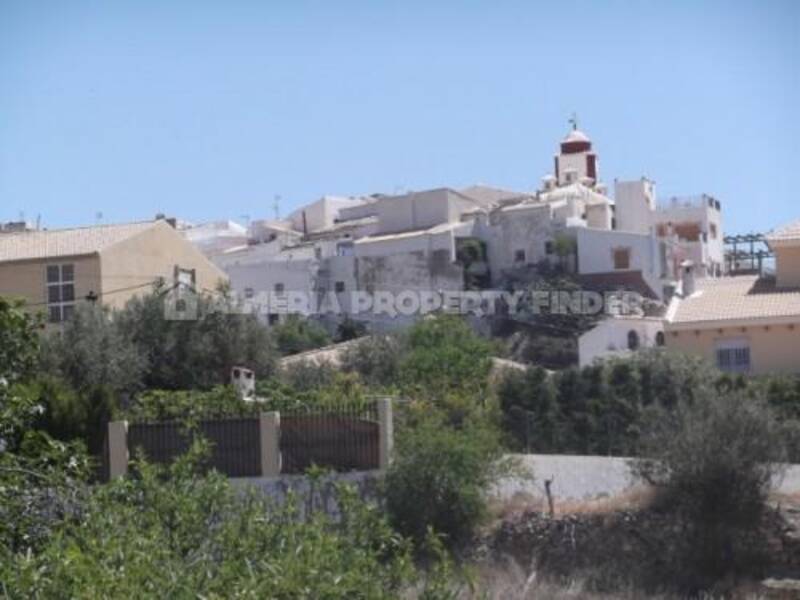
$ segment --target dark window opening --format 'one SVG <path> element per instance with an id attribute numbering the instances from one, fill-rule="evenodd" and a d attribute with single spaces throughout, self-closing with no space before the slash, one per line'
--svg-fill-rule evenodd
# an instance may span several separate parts
<path id="1" fill-rule="evenodd" d="M 639 336 L 637 332 L 631 329 L 628 334 L 628 349 L 633 351 L 639 349 Z"/>

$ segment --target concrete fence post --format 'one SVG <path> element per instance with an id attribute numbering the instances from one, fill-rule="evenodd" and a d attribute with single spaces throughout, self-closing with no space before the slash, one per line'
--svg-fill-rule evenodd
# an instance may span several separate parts
<path id="1" fill-rule="evenodd" d="M 108 423 L 108 450 L 109 478 L 112 479 L 126 475 L 128 468 L 129 454 L 127 440 L 128 425 L 127 421 L 113 421 Z"/>
<path id="2" fill-rule="evenodd" d="M 393 449 L 393 421 L 392 402 L 390 398 L 382 398 L 377 400 L 379 427 L 379 469 L 383 470 L 387 469 L 390 463 Z"/>
<path id="3" fill-rule="evenodd" d="M 281 472 L 280 439 L 280 412 L 268 412 L 260 414 L 259 419 L 260 444 L 261 452 L 261 475 L 265 477 L 272 477 L 279 476 Z"/>

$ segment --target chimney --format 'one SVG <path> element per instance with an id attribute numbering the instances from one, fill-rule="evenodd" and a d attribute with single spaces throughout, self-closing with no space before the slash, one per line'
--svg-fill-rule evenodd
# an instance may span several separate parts
<path id="1" fill-rule="evenodd" d="M 255 376 L 253 371 L 244 367 L 234 366 L 231 371 L 231 383 L 236 389 L 243 401 L 250 401 L 255 400 Z"/>
<path id="2" fill-rule="evenodd" d="M 690 260 L 686 260 L 681 263 L 682 296 L 685 298 L 691 296 L 695 290 L 695 282 L 694 263 Z"/>

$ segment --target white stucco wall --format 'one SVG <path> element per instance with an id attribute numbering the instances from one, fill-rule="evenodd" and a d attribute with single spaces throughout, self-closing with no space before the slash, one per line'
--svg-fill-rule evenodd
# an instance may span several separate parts
<path id="1" fill-rule="evenodd" d="M 687 205 L 679 201 L 662 203 L 654 214 L 654 223 L 661 224 L 697 223 L 701 231 L 707 234 L 706 240 L 693 243 L 684 243 L 690 258 L 697 264 L 724 266 L 724 239 L 723 222 L 721 212 L 714 207 L 709 206 L 707 196 L 700 202 Z M 716 229 L 716 236 L 712 235 L 712 223 Z M 704 277 L 705 273 L 701 271 L 697 274 Z"/>
<path id="2" fill-rule="evenodd" d="M 583 228 L 578 227 L 570 229 L 575 233 L 578 245 L 578 259 L 579 273 L 584 274 L 615 272 L 613 256 L 613 249 L 618 248 L 630 248 L 630 264 L 627 270 L 634 271 L 639 271 L 657 278 L 660 274 L 656 268 L 659 263 L 653 259 L 657 256 L 657 241 L 654 236 L 613 230 L 601 230 L 587 227 Z"/>
<path id="3" fill-rule="evenodd" d="M 474 229 L 474 235 L 486 242 L 489 265 L 493 283 L 497 284 L 502 278 L 505 272 L 530 264 L 535 264 L 544 259 L 555 259 L 554 255 L 546 255 L 545 246 L 548 241 L 554 241 L 557 234 L 564 231 L 552 218 L 551 206 L 544 204 L 535 204 L 531 203 L 509 207 L 492 213 L 489 219 L 479 219 Z M 521 264 L 515 261 L 515 253 L 519 250 L 525 250 L 525 262 Z"/>
<path id="4" fill-rule="evenodd" d="M 393 233 L 428 228 L 441 224 L 457 222 L 463 212 L 477 208 L 477 203 L 469 201 L 450 189 L 444 188 L 417 192 L 413 192 L 400 196 L 384 197 L 379 199 L 375 204 L 375 212 L 379 220 L 377 234 Z"/>
<path id="5" fill-rule="evenodd" d="M 655 201 L 656 197 L 655 184 L 645 178 L 633 181 L 614 181 L 616 216 L 616 230 L 645 234 L 649 233 L 653 226 L 653 215 L 656 206 Z"/>
<path id="6" fill-rule="evenodd" d="M 640 318 L 606 318 L 595 327 L 578 338 L 579 362 L 580 367 L 592 364 L 595 360 L 628 353 L 628 336 L 630 331 L 636 331 L 639 338 L 639 348 L 651 348 L 656 346 L 656 337 L 658 332 L 663 332 L 663 323 L 660 319 Z"/>

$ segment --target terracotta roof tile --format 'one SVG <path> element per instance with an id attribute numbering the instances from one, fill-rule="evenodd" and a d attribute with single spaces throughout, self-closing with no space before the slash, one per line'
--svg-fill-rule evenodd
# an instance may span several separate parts
<path id="1" fill-rule="evenodd" d="M 732 321 L 794 317 L 800 318 L 800 289 L 777 289 L 773 278 L 761 278 L 750 276 L 740 276 L 715 279 L 698 280 L 696 292 L 687 298 L 675 299 L 667 320 L 673 324 L 704 323 L 728 320 Z"/>

